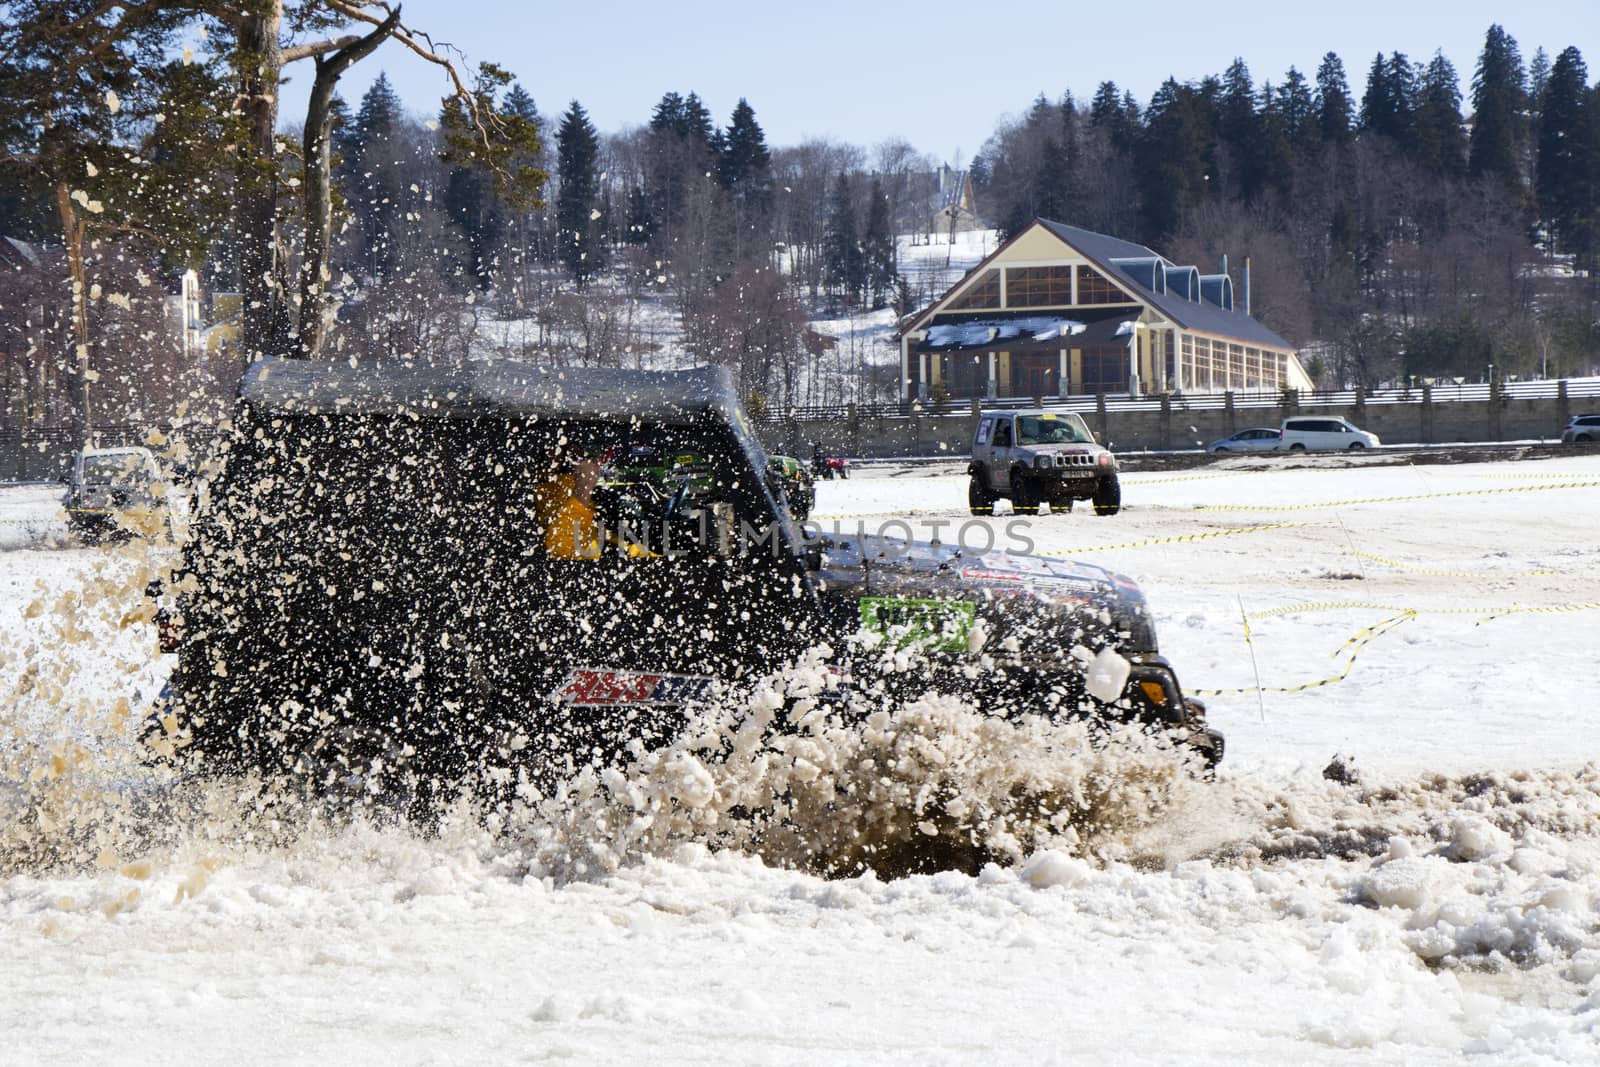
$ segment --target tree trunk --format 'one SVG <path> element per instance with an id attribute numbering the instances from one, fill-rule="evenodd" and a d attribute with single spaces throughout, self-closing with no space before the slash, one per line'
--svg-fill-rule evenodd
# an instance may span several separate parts
<path id="1" fill-rule="evenodd" d="M 236 220 L 243 323 L 242 341 L 250 361 L 285 351 L 287 319 L 277 242 L 277 191 L 276 129 L 281 62 L 279 38 L 283 0 L 254 0 L 239 21 L 242 108 L 250 131 L 238 161 L 239 200 Z"/>
<path id="2" fill-rule="evenodd" d="M 327 293 L 329 274 L 327 264 L 331 234 L 331 154 L 328 147 L 331 134 L 331 103 L 338 73 L 328 74 L 330 68 L 319 59 L 303 134 L 305 231 L 304 249 L 299 278 L 300 318 L 296 352 L 299 358 L 316 359 L 320 354 L 326 330 L 326 312 L 330 302 Z"/>
<path id="3" fill-rule="evenodd" d="M 399 24 L 400 9 L 397 5 L 373 32 L 327 57 L 315 57 L 316 73 L 308 106 L 303 137 L 303 148 L 305 173 L 303 195 L 305 234 L 299 284 L 300 308 L 299 335 L 294 354 L 300 358 L 315 359 L 321 354 L 330 303 L 327 293 L 329 273 L 327 265 L 332 223 L 331 176 L 331 106 L 338 79 L 347 68 L 372 52 Z"/>
<path id="4" fill-rule="evenodd" d="M 76 368 L 74 375 L 78 389 L 79 414 L 81 421 L 83 447 L 92 447 L 93 441 L 90 396 L 91 375 L 89 342 L 88 297 L 83 245 L 84 225 L 79 219 L 66 181 L 57 181 L 55 188 L 57 205 L 71 276 L 72 300 L 72 335 L 75 346 Z"/>

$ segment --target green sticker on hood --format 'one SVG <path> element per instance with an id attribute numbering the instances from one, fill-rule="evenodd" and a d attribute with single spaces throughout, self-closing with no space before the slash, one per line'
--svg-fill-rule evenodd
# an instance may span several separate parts
<path id="1" fill-rule="evenodd" d="M 970 637 L 976 618 L 976 604 L 970 601 L 920 598 L 868 597 L 859 599 L 861 628 L 882 634 L 896 645 L 926 642 L 940 651 L 964 652 L 968 650 Z"/>

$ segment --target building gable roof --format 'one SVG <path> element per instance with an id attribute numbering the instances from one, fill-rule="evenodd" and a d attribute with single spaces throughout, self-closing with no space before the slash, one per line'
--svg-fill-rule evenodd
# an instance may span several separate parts
<path id="1" fill-rule="evenodd" d="M 1155 291 L 1112 261 L 1122 259 L 1155 259 L 1171 266 L 1178 266 L 1146 246 L 1062 223 L 1036 218 L 973 268 L 941 297 L 902 328 L 902 334 L 924 327 L 940 308 L 964 283 L 976 278 L 1024 234 L 1038 226 L 1076 251 L 1117 284 L 1182 328 L 1284 350 L 1293 350 L 1293 345 L 1249 315 L 1204 301 L 1195 302 L 1180 296 Z"/>
<path id="2" fill-rule="evenodd" d="M 1111 261 L 1118 259 L 1157 259 L 1172 266 L 1177 266 L 1147 247 L 1142 245 L 1049 220 L 1036 219 L 1035 224 L 1040 225 L 1082 254 L 1120 285 L 1133 291 L 1140 300 L 1149 304 L 1182 328 L 1291 351 L 1295 347 L 1246 313 L 1221 307 L 1204 300 L 1196 302 L 1168 293 L 1157 292 Z"/>

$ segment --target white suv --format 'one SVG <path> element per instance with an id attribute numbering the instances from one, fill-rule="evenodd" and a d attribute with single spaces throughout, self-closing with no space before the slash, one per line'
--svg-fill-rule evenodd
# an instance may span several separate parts
<path id="1" fill-rule="evenodd" d="M 1377 435 L 1360 429 L 1343 418 L 1298 416 L 1282 420 L 1280 449 L 1290 451 L 1316 450 L 1320 449 L 1355 450 L 1378 446 L 1382 443 Z"/>

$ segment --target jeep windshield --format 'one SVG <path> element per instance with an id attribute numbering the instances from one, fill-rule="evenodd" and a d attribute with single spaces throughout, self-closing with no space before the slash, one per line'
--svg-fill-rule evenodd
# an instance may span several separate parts
<path id="1" fill-rule="evenodd" d="M 105 454 L 85 457 L 83 461 L 83 478 L 86 483 L 102 484 L 132 481 L 137 474 L 142 472 L 141 457 L 135 453 L 122 453 L 118 454 Z"/>
<path id="2" fill-rule="evenodd" d="M 1020 445 L 1040 445 L 1070 443 L 1092 443 L 1092 437 L 1079 417 L 1047 414 L 1034 416 L 1020 416 L 1017 420 L 1017 440 Z"/>

